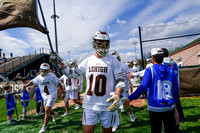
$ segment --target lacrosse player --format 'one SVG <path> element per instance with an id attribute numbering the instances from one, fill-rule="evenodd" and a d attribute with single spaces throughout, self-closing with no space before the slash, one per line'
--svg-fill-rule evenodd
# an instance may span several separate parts
<path id="1" fill-rule="evenodd" d="M 12 93 L 12 86 L 8 85 L 6 85 L 3 87 L 6 92 L 6 102 L 7 114 L 8 124 L 11 125 L 15 125 L 15 121 L 14 123 L 15 120 L 13 120 L 12 115 L 14 112 L 15 108 L 16 104 L 15 106 L 15 101 L 14 94 L 21 93 L 19 92 Z"/>
<path id="2" fill-rule="evenodd" d="M 121 66 L 118 60 L 112 56 L 108 54 L 110 46 L 110 41 L 109 37 L 107 33 L 103 31 L 97 31 L 92 37 L 92 46 L 95 51 L 94 55 L 91 56 L 82 61 L 75 69 L 71 69 L 59 60 L 58 63 L 61 67 L 63 73 L 69 77 L 77 78 L 78 76 L 83 75 L 86 77 L 87 86 L 86 89 L 84 102 L 82 107 L 84 108 L 82 120 L 83 128 L 83 133 L 93 133 L 96 125 L 99 119 L 102 125 L 103 133 L 112 133 L 112 127 L 114 123 L 115 115 L 115 110 L 119 107 L 119 103 L 121 95 L 125 86 L 125 82 L 124 80 L 125 76 L 122 71 Z M 115 94 L 112 96 L 110 96 L 110 92 L 112 92 L 115 91 Z"/>
<path id="3" fill-rule="evenodd" d="M 111 55 L 115 57 L 121 64 L 121 68 L 125 75 L 130 73 L 129 68 L 127 65 L 122 62 L 121 63 L 121 59 L 119 55 L 116 51 L 112 51 L 114 52 L 111 52 Z M 126 86 L 122 94 L 123 99 L 126 99 L 129 95 L 129 90 L 130 88 L 129 84 L 129 80 L 126 78 L 125 80 Z M 126 109 L 128 110 L 131 120 L 131 122 L 134 122 L 135 120 L 135 118 L 132 112 L 131 107 L 130 105 L 129 108 Z M 113 126 L 112 131 L 115 132 L 117 130 L 119 123 L 120 122 L 116 122 L 117 124 Z M 124 107 L 123 102 L 125 101 L 121 101 L 121 107 L 120 105 L 121 112 L 124 112 Z M 116 110 L 116 115 L 118 118 L 117 117 L 116 121 L 120 121 L 119 120 L 118 112 Z"/>
<path id="4" fill-rule="evenodd" d="M 69 115 L 69 99 L 72 99 L 74 103 L 82 105 L 82 104 L 78 99 L 78 93 L 76 89 L 79 89 L 76 86 L 76 79 L 74 78 L 70 78 L 65 75 L 64 75 L 59 79 L 64 82 L 64 83 L 66 94 L 64 98 L 65 108 L 66 112 L 61 116 L 63 117 Z M 73 60 L 70 60 L 70 68 L 74 68 L 75 67 L 77 63 L 75 59 L 71 59 Z"/>
<path id="5" fill-rule="evenodd" d="M 163 50 L 159 48 L 153 48 L 151 51 L 152 58 L 151 56 L 152 61 L 154 64 L 153 66 L 146 69 L 145 72 L 143 79 L 140 86 L 139 86 L 137 90 L 128 97 L 124 103 L 125 106 L 129 106 L 130 101 L 140 98 L 138 97 L 145 92 L 147 90 L 148 107 L 150 120 L 151 130 L 152 133 L 161 133 L 162 123 L 163 122 L 165 129 L 167 133 L 175 133 L 176 131 L 176 126 L 174 114 L 175 110 L 175 102 L 179 100 L 179 94 L 178 83 L 174 73 L 170 68 L 164 65 L 162 65 L 163 59 Z M 128 79 L 132 74 L 129 74 L 131 75 L 127 75 Z"/>
<path id="6" fill-rule="evenodd" d="M 77 91 L 78 95 L 78 99 L 81 103 L 82 99 L 80 96 L 80 92 L 82 92 L 83 88 L 83 76 L 82 75 L 80 76 L 76 79 L 76 86 L 79 87 Z M 76 108 L 74 109 L 78 109 L 81 108 L 82 104 L 76 104 Z"/>
<path id="7" fill-rule="evenodd" d="M 25 87 L 22 91 L 21 96 L 21 101 L 23 108 L 23 115 L 22 120 L 28 120 L 31 118 L 29 117 L 28 117 L 26 113 L 27 113 L 28 109 L 28 105 L 30 100 L 30 95 L 28 86 L 26 89 Z M 23 84 L 27 84 L 29 81 L 30 80 L 26 77 L 22 78 L 22 80 Z"/>
<path id="8" fill-rule="evenodd" d="M 33 84 L 39 86 L 42 97 L 44 101 L 45 111 L 44 123 L 40 131 L 40 133 L 45 132 L 47 128 L 47 124 L 49 120 L 52 114 L 53 120 L 54 123 L 58 114 L 55 112 L 54 112 L 52 108 L 57 98 L 57 85 L 64 93 L 64 90 L 61 84 L 61 83 L 57 77 L 53 74 L 49 72 L 50 70 L 50 65 L 47 63 L 42 63 L 40 66 L 40 74 L 29 82 L 23 87 L 26 87 Z"/>

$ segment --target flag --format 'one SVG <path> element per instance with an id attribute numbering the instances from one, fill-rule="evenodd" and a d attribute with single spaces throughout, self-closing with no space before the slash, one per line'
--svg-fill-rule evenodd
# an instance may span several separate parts
<path id="1" fill-rule="evenodd" d="M 0 30 L 1 30 L 18 27 L 27 27 L 35 29 L 43 33 L 46 33 L 46 29 L 41 25 L 38 19 L 36 7 L 36 1 L 38 0 L 0 0 Z"/>

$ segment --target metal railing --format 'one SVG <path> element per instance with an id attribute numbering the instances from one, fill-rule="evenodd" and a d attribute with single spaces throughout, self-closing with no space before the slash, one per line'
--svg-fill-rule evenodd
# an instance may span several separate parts
<path id="1" fill-rule="evenodd" d="M 37 57 L 38 57 L 42 54 L 50 54 L 50 49 L 46 48 L 40 48 L 40 49 L 33 51 L 35 52 L 31 54 L 30 52 L 29 55 L 26 55 L 13 58 L 9 61 L 0 65 L 0 74 L 4 75 L 5 73 L 9 72 L 22 65 L 23 65 L 28 62 L 36 58 Z"/>

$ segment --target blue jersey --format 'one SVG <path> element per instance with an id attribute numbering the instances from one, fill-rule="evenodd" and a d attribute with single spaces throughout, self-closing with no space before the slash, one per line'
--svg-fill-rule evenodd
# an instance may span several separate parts
<path id="1" fill-rule="evenodd" d="M 40 88 L 39 87 L 35 87 L 35 99 L 37 103 L 42 101 L 42 97 L 40 92 Z"/>
<path id="2" fill-rule="evenodd" d="M 148 107 L 150 111 L 159 112 L 163 112 L 173 110 L 174 108 L 175 101 L 177 101 L 179 97 L 178 94 L 178 84 L 175 76 L 173 72 L 171 72 L 171 70 L 168 66 L 156 64 L 146 69 L 143 79 L 140 86 L 138 88 L 135 92 L 128 97 L 130 101 L 131 100 L 138 99 L 140 95 L 144 93 L 147 90 Z"/>
<path id="3" fill-rule="evenodd" d="M 27 106 L 29 105 L 23 103 L 28 102 L 29 102 L 30 98 L 30 96 L 29 92 L 27 92 L 24 88 L 23 91 L 21 95 L 21 98 L 22 106 Z"/>
<path id="4" fill-rule="evenodd" d="M 6 93 L 6 105 L 7 111 L 10 111 L 15 109 L 15 104 L 14 95 L 12 94 Z"/>

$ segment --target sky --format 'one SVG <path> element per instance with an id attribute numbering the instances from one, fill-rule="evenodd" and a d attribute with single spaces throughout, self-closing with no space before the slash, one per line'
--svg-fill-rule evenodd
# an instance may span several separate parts
<path id="1" fill-rule="evenodd" d="M 111 44 L 109 52 L 116 50 L 119 54 L 123 62 L 130 61 L 137 59 L 141 59 L 141 51 L 138 27 L 141 26 L 141 35 L 142 41 L 160 38 L 200 33 L 200 0 L 98 0 L 55 0 L 56 10 L 56 14 L 60 18 L 56 19 L 57 30 L 58 52 L 61 57 L 67 60 L 74 58 L 78 61 L 82 60 L 94 54 L 91 41 L 92 41 L 92 34 L 99 30 L 107 32 L 110 36 Z M 21 56 L 35 53 L 36 50 L 38 53 L 41 48 L 49 49 L 49 43 L 46 35 L 36 30 L 29 28 L 14 28 L 0 31 L 0 47 L 6 55 L 6 57 L 9 57 L 12 51 L 13 56 Z M 147 42 L 142 42 L 143 53 L 148 55 L 153 47 L 166 48 L 170 50 L 183 46 L 196 39 L 200 36 L 196 36 L 173 39 L 159 41 Z M 53 14 L 53 0 L 40 0 L 53 48 L 55 51 L 55 38 L 54 21 L 51 17 Z M 41 13 L 38 9 L 38 14 L 41 24 L 44 25 L 41 17 Z"/>

